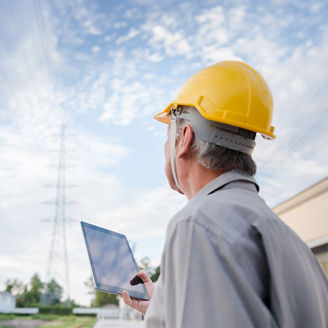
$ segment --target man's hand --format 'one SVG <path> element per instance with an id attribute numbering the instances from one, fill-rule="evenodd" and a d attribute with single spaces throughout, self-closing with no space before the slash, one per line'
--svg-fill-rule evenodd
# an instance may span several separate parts
<path id="1" fill-rule="evenodd" d="M 149 305 L 151 299 L 154 291 L 155 285 L 151 280 L 147 273 L 143 270 L 139 271 L 137 275 L 139 276 L 144 283 L 145 286 L 150 300 L 146 301 L 138 299 L 131 299 L 127 291 L 123 289 L 122 295 L 124 302 L 128 305 L 142 313 L 145 314 Z"/>

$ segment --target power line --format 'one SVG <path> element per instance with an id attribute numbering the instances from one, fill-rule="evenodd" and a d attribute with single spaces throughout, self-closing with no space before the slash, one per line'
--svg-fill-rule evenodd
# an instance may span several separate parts
<path id="1" fill-rule="evenodd" d="M 303 101 L 303 106 L 295 106 L 295 108 L 300 109 L 295 114 L 295 119 L 293 122 L 292 126 L 297 129 L 297 133 L 295 136 L 295 131 L 287 131 L 280 139 L 268 158 L 261 163 L 261 167 L 264 167 L 263 173 L 267 173 L 278 167 L 281 163 L 293 149 L 295 149 L 304 138 L 311 135 L 310 131 L 314 129 L 317 125 L 321 123 L 320 118 L 327 112 L 328 108 L 327 106 L 319 106 L 320 110 L 313 110 L 313 103 L 320 93 L 327 86 L 328 78 L 326 72 L 323 72 L 318 81 L 314 84 L 317 86 L 313 88 L 313 92 L 309 93 L 308 101 Z"/>

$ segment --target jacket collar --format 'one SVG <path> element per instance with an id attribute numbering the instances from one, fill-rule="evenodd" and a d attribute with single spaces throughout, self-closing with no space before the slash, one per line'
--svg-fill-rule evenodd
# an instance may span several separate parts
<path id="1" fill-rule="evenodd" d="M 241 173 L 236 170 L 231 170 L 222 174 L 203 187 L 195 196 L 196 197 L 208 195 L 214 192 L 219 189 L 223 188 L 226 185 L 232 182 L 248 182 L 254 185 L 256 189 L 257 193 L 258 192 L 260 188 L 253 177 L 246 174 Z"/>

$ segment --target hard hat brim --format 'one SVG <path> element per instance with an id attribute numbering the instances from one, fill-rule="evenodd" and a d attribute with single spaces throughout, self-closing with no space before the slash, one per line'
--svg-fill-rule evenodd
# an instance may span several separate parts
<path id="1" fill-rule="evenodd" d="M 184 104 L 172 102 L 162 111 L 154 116 L 155 119 L 162 123 L 169 125 L 170 123 L 170 114 L 172 107 L 184 106 L 188 106 L 195 107 L 200 113 L 203 117 L 209 120 L 210 120 L 223 123 L 234 126 L 237 126 L 244 129 L 259 133 L 265 138 L 268 139 L 275 139 L 276 137 L 274 133 L 274 127 L 272 126 L 270 127 L 270 131 L 264 130 L 259 130 L 258 127 L 255 131 L 252 126 L 250 126 L 247 124 L 243 124 L 240 122 L 236 123 L 232 120 L 230 121 L 226 116 L 224 120 L 212 120 L 214 119 L 208 117 L 207 113 L 197 104 Z"/>

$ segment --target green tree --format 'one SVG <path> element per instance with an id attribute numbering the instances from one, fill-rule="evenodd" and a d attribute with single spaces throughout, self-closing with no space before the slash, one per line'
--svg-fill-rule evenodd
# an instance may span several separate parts
<path id="1" fill-rule="evenodd" d="M 51 281 L 45 284 L 45 291 L 43 295 L 42 296 L 42 301 L 43 305 L 49 305 L 60 304 L 63 293 L 63 289 L 53 278 Z"/>
<path id="2" fill-rule="evenodd" d="M 98 291 L 95 289 L 92 276 L 90 276 L 84 283 L 85 286 L 89 289 L 88 293 L 94 296 L 91 302 L 91 306 L 94 307 L 101 307 L 107 304 L 114 304 L 118 305 L 118 302 L 117 295 L 104 292 Z"/>
<path id="3" fill-rule="evenodd" d="M 28 305 L 26 304 L 26 300 L 28 293 L 28 289 L 26 285 L 25 284 L 23 292 L 19 294 L 16 295 L 16 307 L 27 307 Z"/>
<path id="4" fill-rule="evenodd" d="M 63 289 L 53 278 L 48 284 L 44 284 L 36 272 L 32 277 L 29 283 L 26 285 L 17 279 L 11 280 L 8 279 L 5 284 L 5 290 L 12 293 L 16 296 L 16 307 L 39 307 L 41 302 L 43 305 L 49 305 L 60 304 L 66 306 L 71 306 L 74 302 L 71 300 L 67 300 L 62 304 L 61 300 L 63 293 Z"/>
<path id="5" fill-rule="evenodd" d="M 139 266 L 139 270 L 145 270 L 148 274 L 153 282 L 155 282 L 157 281 L 160 274 L 160 268 L 159 266 L 155 267 L 152 266 L 150 261 L 149 257 L 144 257 L 139 261 L 138 268 Z"/>
<path id="6" fill-rule="evenodd" d="M 107 304 L 114 304 L 118 305 L 119 302 L 118 301 L 117 295 L 104 292 L 101 292 L 96 290 L 95 295 L 95 299 L 92 301 L 91 306 L 96 307 L 101 307 Z"/>
<path id="7" fill-rule="evenodd" d="M 153 272 L 154 274 L 154 269 L 151 265 L 151 263 L 149 257 L 146 256 L 141 259 L 138 264 L 139 270 L 143 270 L 147 272 L 149 276 L 152 276 Z"/>
<path id="8" fill-rule="evenodd" d="M 37 273 L 35 273 L 31 279 L 29 284 L 25 285 L 20 281 L 16 279 L 11 281 L 9 280 L 6 281 L 6 291 L 10 292 L 16 296 L 16 307 L 25 307 L 38 306 L 40 302 L 41 292 L 43 285 Z"/>
<path id="9" fill-rule="evenodd" d="M 14 295 L 16 295 L 21 294 L 24 290 L 24 284 L 20 281 L 17 279 L 11 280 L 7 279 L 5 283 L 5 291 L 9 292 Z"/>
<path id="10" fill-rule="evenodd" d="M 158 280 L 160 273 L 160 266 L 157 266 L 154 271 L 150 277 L 153 282 L 156 282 Z"/>
<path id="11" fill-rule="evenodd" d="M 41 297 L 41 293 L 43 288 L 43 284 L 40 279 L 39 275 L 36 272 L 31 279 L 29 286 L 29 290 L 25 298 L 25 306 L 38 306 L 40 303 Z"/>

